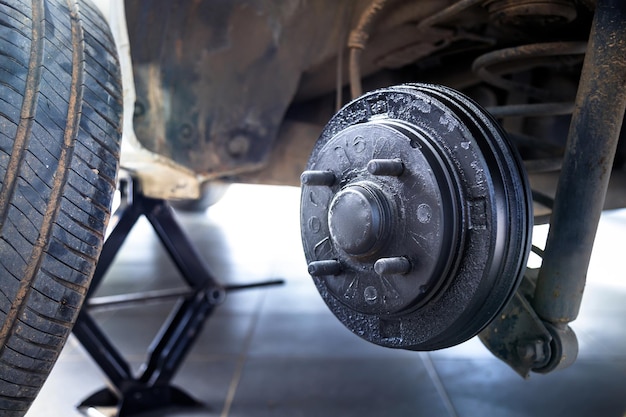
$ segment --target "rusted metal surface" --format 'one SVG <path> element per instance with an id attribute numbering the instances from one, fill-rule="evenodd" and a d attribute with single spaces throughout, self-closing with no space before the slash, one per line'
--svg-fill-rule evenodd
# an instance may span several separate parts
<path id="1" fill-rule="evenodd" d="M 137 93 L 135 128 L 141 144 L 156 155 L 160 155 L 202 179 L 223 178 L 233 181 L 297 184 L 297 175 L 307 163 L 303 152 L 284 151 L 312 147 L 313 126 L 318 126 L 319 132 L 341 102 L 341 88 L 348 85 L 348 35 L 372 0 L 321 1 L 309 2 L 291 0 L 278 4 L 268 0 L 243 0 L 228 2 L 183 0 L 175 3 L 165 1 L 127 0 L 126 6 Z M 369 38 L 359 62 L 365 89 L 411 81 L 435 82 L 462 89 L 480 82 L 467 66 L 475 57 L 499 44 L 517 43 L 529 37 L 517 26 L 513 36 L 505 27 L 492 32 L 488 25 L 501 25 L 501 19 L 494 19 L 494 9 L 514 17 L 520 11 L 516 5 L 502 0 L 483 3 L 475 1 L 389 0 L 370 29 Z M 586 7 L 579 5 L 573 25 L 565 26 L 559 41 L 584 40 Z M 572 3 L 561 0 L 534 2 L 533 19 L 573 8 Z"/>
<path id="2" fill-rule="evenodd" d="M 150 151 L 168 158 L 206 179 L 229 176 L 253 178 L 244 174 L 266 168 L 274 172 L 261 174 L 266 178 L 276 178 L 276 170 L 268 166 L 284 124 L 289 122 L 287 111 L 295 102 L 322 96 L 336 89 L 337 57 L 347 50 L 347 33 L 370 0 L 304 2 L 293 0 L 278 3 L 268 0 L 244 0 L 225 2 L 205 1 L 127 0 L 126 7 L 137 99 L 135 106 L 134 128 L 140 143 Z M 418 20 L 447 4 L 433 0 L 422 1 L 419 8 L 410 2 L 396 0 L 389 2 L 392 7 L 380 16 L 362 61 L 362 75 L 366 77 L 380 70 L 379 60 L 416 42 L 434 44 L 451 35 L 450 31 L 434 31 L 423 41 L 411 22 Z M 307 163 L 304 156 L 293 161 L 288 173 L 299 170 Z M 314 124 L 309 115 L 292 121 Z M 307 137 L 294 136 L 292 148 Z M 328 111 L 320 127 L 333 115 Z M 294 183 L 288 174 L 281 182 Z M 341 85 L 348 84 L 347 75 Z"/>
<path id="3" fill-rule="evenodd" d="M 343 16 L 341 2 L 308 2 L 306 9 L 299 0 L 276 3 L 266 0 L 221 2 L 131 0 L 126 2 L 129 32 L 134 69 L 137 97 L 134 125 L 139 140 L 151 151 L 168 156 L 180 164 L 208 176 L 214 173 L 231 174 L 252 169 L 266 161 L 278 132 L 286 110 L 294 96 L 303 70 L 322 55 L 329 39 L 333 39 L 343 25 L 336 21 Z"/>
<path id="4" fill-rule="evenodd" d="M 494 355 L 511 366 L 521 376 L 525 378 L 529 377 L 531 371 L 536 368 L 541 368 L 547 364 L 551 356 L 550 344 L 552 337 L 550 333 L 531 306 L 530 301 L 534 292 L 537 270 L 527 270 L 523 281 L 515 296 L 498 317 L 491 322 L 487 328 L 480 333 L 479 338 Z"/>
<path id="5" fill-rule="evenodd" d="M 281 124 L 278 136 L 273 145 L 271 152 L 263 169 L 238 175 L 237 180 L 246 183 L 300 186 L 300 175 L 306 166 L 306 162 L 323 127 L 310 123 L 305 123 L 293 121 L 286 121 Z"/>

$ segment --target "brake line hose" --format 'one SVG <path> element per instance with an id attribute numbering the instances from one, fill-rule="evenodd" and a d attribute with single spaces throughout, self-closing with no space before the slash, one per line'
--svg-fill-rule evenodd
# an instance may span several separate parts
<path id="1" fill-rule="evenodd" d="M 387 0 L 373 0 L 360 16 L 357 26 L 350 32 L 347 45 L 350 50 L 349 65 L 349 73 L 352 100 L 358 98 L 362 93 L 360 62 L 360 57 L 363 50 L 365 48 L 374 19 L 384 7 Z"/>

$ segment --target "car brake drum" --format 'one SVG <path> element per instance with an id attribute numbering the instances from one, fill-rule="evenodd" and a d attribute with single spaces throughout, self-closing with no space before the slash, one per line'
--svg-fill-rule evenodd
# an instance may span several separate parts
<path id="1" fill-rule="evenodd" d="M 373 91 L 348 104 L 327 124 L 312 153 L 306 171 L 302 174 L 301 217 L 301 234 L 309 271 L 319 292 L 330 309 L 346 327 L 356 334 L 378 345 L 415 350 L 431 350 L 452 346 L 473 337 L 494 318 L 513 295 L 522 277 L 530 247 L 532 223 L 532 201 L 522 162 L 498 124 L 473 101 L 452 89 L 434 85 L 410 84 Z"/>

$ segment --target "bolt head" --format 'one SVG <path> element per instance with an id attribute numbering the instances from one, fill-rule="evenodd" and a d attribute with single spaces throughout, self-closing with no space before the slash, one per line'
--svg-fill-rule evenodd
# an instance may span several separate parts
<path id="1" fill-rule="evenodd" d="M 227 145 L 227 151 L 230 156 L 234 158 L 240 158 L 246 155 L 249 151 L 251 146 L 251 142 L 249 138 L 242 134 L 238 134 L 231 138 Z"/>

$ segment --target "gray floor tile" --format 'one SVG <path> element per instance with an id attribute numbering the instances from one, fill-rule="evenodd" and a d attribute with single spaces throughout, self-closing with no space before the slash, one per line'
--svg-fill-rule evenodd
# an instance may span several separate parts
<path id="1" fill-rule="evenodd" d="M 601 361 L 580 361 L 567 369 L 546 375 L 533 374 L 529 380 L 524 380 L 512 371 L 504 364 L 494 359 L 456 360 L 435 359 L 434 363 L 444 386 L 459 416 L 552 417 L 556 416 L 583 417 L 599 416 L 608 417 L 622 417 L 626 411 L 626 361 L 617 362 Z"/>
<path id="2" fill-rule="evenodd" d="M 372 344 L 351 333 L 329 312 L 323 313 L 264 314 L 259 319 L 249 350 L 249 355 L 253 357 L 282 358 L 330 358 L 362 358 L 366 361 L 370 358 L 386 358 L 416 357 L 416 353 L 402 350 L 392 350 Z"/>
<path id="3" fill-rule="evenodd" d="M 482 343 L 478 337 L 475 337 L 461 344 L 448 348 L 430 352 L 429 355 L 434 359 L 489 359 L 494 357 Z"/>
<path id="4" fill-rule="evenodd" d="M 300 282 L 291 280 L 284 285 L 267 291 L 262 308 L 262 314 L 281 314 L 318 313 L 331 314 L 312 282 L 310 279 L 304 279 Z"/>
<path id="5" fill-rule="evenodd" d="M 268 416 L 312 417 L 325 416 L 355 417 L 384 416 L 446 416 L 447 412 L 419 357 L 415 355 L 412 359 L 403 358 L 389 359 L 363 358 L 349 359 L 310 358 L 294 359 L 250 359 L 247 363 L 229 415 L 234 417 L 253 416 L 263 417 Z"/>
<path id="6" fill-rule="evenodd" d="M 195 399 L 201 402 L 204 406 L 204 408 L 184 410 L 186 409 L 167 410 L 162 415 L 170 417 L 205 416 L 219 416 L 223 409 L 228 396 L 229 387 L 238 367 L 238 361 L 229 359 L 211 360 L 202 360 L 202 358 L 191 356 L 182 366 L 180 371 L 174 379 L 173 385 L 180 387 Z M 153 412 L 155 417 L 159 415 Z"/>

